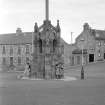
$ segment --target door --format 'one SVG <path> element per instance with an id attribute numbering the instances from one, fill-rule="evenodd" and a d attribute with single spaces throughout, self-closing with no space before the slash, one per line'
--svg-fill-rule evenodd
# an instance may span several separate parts
<path id="1" fill-rule="evenodd" d="M 10 65 L 13 66 L 13 57 L 10 57 Z"/>
<path id="2" fill-rule="evenodd" d="M 89 62 L 94 62 L 94 54 L 89 54 Z"/>
<path id="3" fill-rule="evenodd" d="M 104 54 L 104 60 L 105 58 L 105 52 Z"/>

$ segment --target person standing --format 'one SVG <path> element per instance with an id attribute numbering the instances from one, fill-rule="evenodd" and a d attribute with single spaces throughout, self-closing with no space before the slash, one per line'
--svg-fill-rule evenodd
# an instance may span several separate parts
<path id="1" fill-rule="evenodd" d="M 26 63 L 25 68 L 24 74 L 25 76 L 29 76 L 29 63 Z"/>
<path id="2" fill-rule="evenodd" d="M 56 67 L 56 79 L 59 79 L 59 68 L 57 63 L 55 67 Z"/>
<path id="3" fill-rule="evenodd" d="M 20 75 L 17 76 L 17 78 L 28 77 L 32 76 L 31 75 L 31 67 L 29 63 L 26 63 L 24 73 Z"/>
<path id="4" fill-rule="evenodd" d="M 31 77 L 31 66 L 28 62 L 29 69 L 28 67 L 29 73 L 29 77 Z"/>
<path id="5" fill-rule="evenodd" d="M 84 69 L 82 65 L 81 74 L 81 80 L 84 80 Z"/>

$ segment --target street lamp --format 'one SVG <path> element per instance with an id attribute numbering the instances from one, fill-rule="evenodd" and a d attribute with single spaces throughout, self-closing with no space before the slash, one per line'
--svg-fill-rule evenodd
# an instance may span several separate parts
<path id="1" fill-rule="evenodd" d="M 71 32 L 71 46 L 72 44 L 72 38 L 73 32 Z"/>
<path id="2" fill-rule="evenodd" d="M 83 50 L 84 43 L 84 39 L 83 38 L 79 41 L 83 42 L 80 44 L 82 44 L 81 48 L 82 46 L 82 62 L 81 75 L 81 79 L 84 79 L 84 69 L 83 65 L 84 61 L 83 54 L 84 53 Z"/>

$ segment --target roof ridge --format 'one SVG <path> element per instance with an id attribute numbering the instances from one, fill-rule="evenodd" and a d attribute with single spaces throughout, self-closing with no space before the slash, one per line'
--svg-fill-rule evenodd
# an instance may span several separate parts
<path id="1" fill-rule="evenodd" d="M 95 31 L 100 31 L 105 32 L 104 28 L 103 30 L 97 29 L 91 29 Z"/>

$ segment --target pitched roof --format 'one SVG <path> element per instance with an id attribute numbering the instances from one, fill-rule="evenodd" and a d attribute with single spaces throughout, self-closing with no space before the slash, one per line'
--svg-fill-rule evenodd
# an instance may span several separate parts
<path id="1" fill-rule="evenodd" d="M 105 30 L 95 30 L 93 29 L 96 41 L 97 40 L 105 40 Z"/>
<path id="2" fill-rule="evenodd" d="M 20 35 L 16 35 L 16 33 L 2 34 L 0 36 L 0 44 L 31 44 L 32 42 L 32 36 L 33 32 L 22 32 L 22 34 Z M 64 45 L 64 46 L 68 45 L 61 37 L 61 43 L 65 44 Z"/>
<path id="3" fill-rule="evenodd" d="M 0 35 L 0 44 L 21 44 L 32 43 L 32 32 L 25 32 L 20 35 L 16 35 L 16 33 L 14 33 L 4 34 Z"/>
<path id="4" fill-rule="evenodd" d="M 105 40 L 105 30 L 102 30 L 92 29 L 87 22 L 86 24 L 85 22 L 84 27 L 84 28 L 80 35 L 78 35 L 77 39 L 76 37 L 76 42 L 78 38 L 79 40 L 79 36 L 80 38 L 82 34 L 85 34 L 83 33 L 85 30 L 89 30 L 88 31 L 90 34 L 91 35 L 96 39 L 94 40 Z"/>

